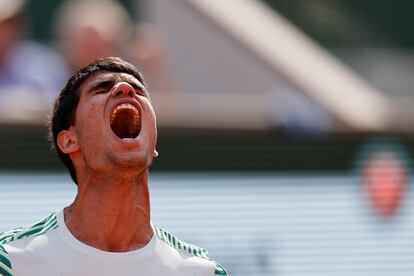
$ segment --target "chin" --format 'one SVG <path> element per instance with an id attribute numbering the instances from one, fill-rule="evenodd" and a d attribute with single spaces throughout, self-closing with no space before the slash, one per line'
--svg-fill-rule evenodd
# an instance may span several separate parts
<path id="1" fill-rule="evenodd" d="M 110 159 L 111 161 L 111 165 L 115 170 L 126 171 L 124 170 L 138 171 L 140 172 L 150 167 L 150 166 L 152 162 L 152 158 L 151 158 L 147 155 L 140 156 L 136 154 L 132 155 L 133 154 L 126 154 L 122 155 L 112 155 Z"/>

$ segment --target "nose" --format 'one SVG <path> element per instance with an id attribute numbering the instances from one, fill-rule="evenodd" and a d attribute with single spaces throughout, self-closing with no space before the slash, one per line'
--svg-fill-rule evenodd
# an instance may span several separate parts
<path id="1" fill-rule="evenodd" d="M 113 97 L 127 96 L 128 97 L 134 97 L 135 93 L 135 91 L 133 87 L 129 84 L 125 82 L 121 82 L 116 84 L 111 93 Z"/>

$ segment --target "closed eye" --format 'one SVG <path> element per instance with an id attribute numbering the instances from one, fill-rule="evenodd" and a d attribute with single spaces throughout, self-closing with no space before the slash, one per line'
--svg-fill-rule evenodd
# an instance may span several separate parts
<path id="1" fill-rule="evenodd" d="M 99 94 L 106 93 L 110 90 L 104 89 L 98 89 L 100 90 L 96 90 L 92 93 L 95 94 Z"/>
<path id="2" fill-rule="evenodd" d="M 94 94 L 106 93 L 106 92 L 110 91 L 110 89 L 114 86 L 115 82 L 111 80 L 107 80 L 107 81 L 98 82 L 97 84 L 92 87 L 89 91 L 89 93 Z"/>
<path id="3" fill-rule="evenodd" d="M 135 83 L 133 82 L 127 82 L 131 85 L 138 95 L 145 96 L 146 96 L 146 95 L 142 87 L 141 87 Z"/>

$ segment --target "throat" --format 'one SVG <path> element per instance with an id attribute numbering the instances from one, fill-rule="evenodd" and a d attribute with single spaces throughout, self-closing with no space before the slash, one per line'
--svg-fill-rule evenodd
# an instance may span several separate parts
<path id="1" fill-rule="evenodd" d="M 111 252 L 125 252 L 135 250 L 143 247 L 149 243 L 154 233 L 148 215 L 141 212 L 127 213 L 109 213 L 97 212 L 94 214 L 80 213 L 67 208 L 65 210 L 64 214 L 66 226 L 73 236 L 75 238 L 82 243 L 100 250 Z"/>
<path id="2" fill-rule="evenodd" d="M 64 209 L 64 213 L 65 223 L 73 236 L 81 242 L 88 245 L 101 250 L 113 252 L 124 252 L 134 250 L 145 246 L 151 239 L 153 235 L 153 230 L 150 221 L 150 203 L 148 185 L 146 177 L 142 176 L 142 178 L 135 180 L 134 185 L 127 185 L 128 183 L 108 181 L 108 179 L 97 177 L 93 177 L 86 181 L 79 181 L 78 193 L 73 204 Z"/>

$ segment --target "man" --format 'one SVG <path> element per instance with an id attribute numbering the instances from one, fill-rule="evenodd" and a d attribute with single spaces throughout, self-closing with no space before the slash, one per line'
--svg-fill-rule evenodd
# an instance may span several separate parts
<path id="1" fill-rule="evenodd" d="M 0 237 L 0 275 L 55 275 L 126 275 L 164 276 L 169 275 L 193 276 L 228 275 L 221 266 L 210 259 L 205 250 L 181 241 L 162 229 L 152 226 L 150 219 L 150 205 L 148 183 L 148 171 L 153 159 L 157 156 L 156 145 L 157 134 L 155 114 L 141 75 L 134 66 L 118 58 L 108 58 L 95 61 L 72 76 L 56 101 L 51 116 L 51 132 L 56 150 L 78 187 L 77 196 L 71 205 L 28 228 L 20 228 L 4 233 Z"/>

